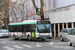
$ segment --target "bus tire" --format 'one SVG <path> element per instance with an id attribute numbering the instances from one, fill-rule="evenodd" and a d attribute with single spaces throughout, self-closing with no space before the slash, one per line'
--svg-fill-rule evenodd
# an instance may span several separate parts
<path id="1" fill-rule="evenodd" d="M 18 40 L 18 38 L 16 38 L 15 33 L 13 36 L 14 40 Z"/>
<path id="2" fill-rule="evenodd" d="M 65 41 L 64 40 L 61 36 L 60 39 L 61 41 Z"/>
<path id="3" fill-rule="evenodd" d="M 14 38 L 14 40 L 18 40 L 18 38 Z"/>
<path id="4" fill-rule="evenodd" d="M 72 46 L 72 44 L 70 40 L 68 40 L 69 47 L 70 46 Z"/>
<path id="5" fill-rule="evenodd" d="M 31 37 L 29 36 L 27 36 L 28 41 L 32 40 L 31 39 Z"/>
<path id="6" fill-rule="evenodd" d="M 42 41 L 45 41 L 45 39 L 42 39 Z"/>

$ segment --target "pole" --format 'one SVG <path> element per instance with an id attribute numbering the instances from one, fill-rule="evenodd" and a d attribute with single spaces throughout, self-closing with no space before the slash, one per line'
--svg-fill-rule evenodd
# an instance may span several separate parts
<path id="1" fill-rule="evenodd" d="M 43 7 L 43 2 L 44 1 L 40 0 L 41 8 L 41 20 L 44 20 L 44 16 Z"/>

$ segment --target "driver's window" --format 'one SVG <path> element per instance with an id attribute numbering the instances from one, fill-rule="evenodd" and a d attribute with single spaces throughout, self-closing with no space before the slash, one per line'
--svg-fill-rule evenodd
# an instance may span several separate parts
<path id="1" fill-rule="evenodd" d="M 35 24 L 31 24 L 30 26 L 31 32 L 35 32 L 36 25 Z"/>

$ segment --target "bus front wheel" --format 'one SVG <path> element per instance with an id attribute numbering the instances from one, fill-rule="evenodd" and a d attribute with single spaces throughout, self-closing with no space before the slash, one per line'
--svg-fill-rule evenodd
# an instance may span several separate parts
<path id="1" fill-rule="evenodd" d="M 45 41 L 45 39 L 42 39 L 42 41 Z"/>

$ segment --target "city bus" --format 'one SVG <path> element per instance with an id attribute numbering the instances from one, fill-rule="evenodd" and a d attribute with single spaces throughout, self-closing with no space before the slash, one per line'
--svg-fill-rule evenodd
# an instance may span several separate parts
<path id="1" fill-rule="evenodd" d="M 51 22 L 50 21 L 46 21 L 34 20 L 27 20 L 19 23 L 11 23 L 8 25 L 8 29 L 10 37 L 16 39 L 24 39 L 25 38 L 29 40 L 38 39 L 42 39 L 43 42 L 45 39 L 49 39 L 52 38 L 51 26 Z"/>

